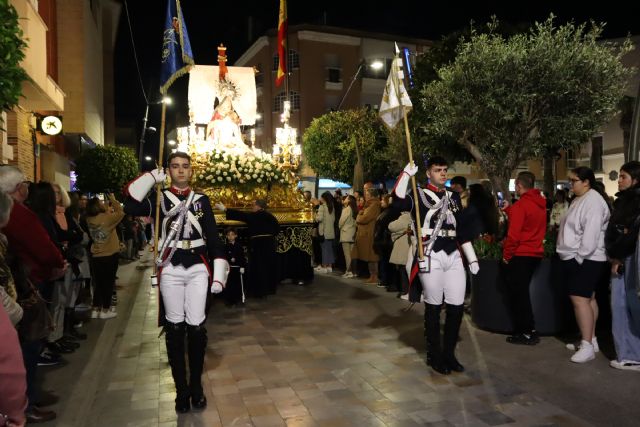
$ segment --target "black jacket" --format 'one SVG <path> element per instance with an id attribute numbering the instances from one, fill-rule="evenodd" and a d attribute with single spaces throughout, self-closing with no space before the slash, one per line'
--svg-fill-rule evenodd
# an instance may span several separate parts
<path id="1" fill-rule="evenodd" d="M 607 254 L 610 258 L 622 260 L 634 253 L 639 230 L 640 230 L 640 188 L 630 188 L 616 194 L 617 198 L 614 203 L 612 212 L 605 235 L 605 246 Z"/>

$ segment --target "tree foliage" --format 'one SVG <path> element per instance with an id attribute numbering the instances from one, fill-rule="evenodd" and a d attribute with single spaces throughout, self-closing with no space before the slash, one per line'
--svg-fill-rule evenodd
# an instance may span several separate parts
<path id="1" fill-rule="evenodd" d="M 130 181 L 135 178 L 138 172 L 138 162 L 135 154 L 131 149 L 124 147 L 110 145 L 108 146 L 96 146 L 95 148 L 84 151 L 76 161 L 77 186 L 81 191 L 93 193 L 118 192 Z"/>
<path id="2" fill-rule="evenodd" d="M 2 64 L 0 67 L 0 110 L 10 110 L 17 104 L 22 94 L 22 82 L 29 79 L 27 74 L 20 64 L 24 58 L 27 45 L 23 38 L 23 33 L 18 23 L 18 15 L 14 7 L 6 0 L 0 0 L 0 58 L 2 58 Z"/>
<path id="3" fill-rule="evenodd" d="M 354 167 L 357 160 L 356 143 L 358 143 L 363 162 L 364 180 L 377 180 L 388 176 L 391 163 L 386 151 L 387 139 L 383 126 L 376 113 L 365 108 L 358 109 L 331 112 L 313 120 L 303 135 L 303 152 L 309 166 L 322 176 L 328 177 L 340 181 L 353 184 Z"/>
<path id="4" fill-rule="evenodd" d="M 452 161 L 470 162 L 474 159 L 465 148 L 458 143 L 454 135 L 448 134 L 435 134 L 429 131 L 427 124 L 431 112 L 425 108 L 424 103 L 419 102 L 423 88 L 432 82 L 439 80 L 438 69 L 449 65 L 455 61 L 457 54 L 458 46 L 465 41 L 469 41 L 474 34 L 490 31 L 488 26 L 476 29 L 471 25 L 446 35 L 440 40 L 436 42 L 425 52 L 416 58 L 413 76 L 414 86 L 408 89 L 412 100 L 417 100 L 413 104 L 413 113 L 409 115 L 409 124 L 414 155 L 417 160 L 426 160 L 426 157 L 437 155 L 442 156 Z M 514 25 L 502 23 L 497 24 L 490 30 L 505 37 L 527 31 L 529 27 L 522 24 Z"/>
<path id="5" fill-rule="evenodd" d="M 542 23 L 537 23 L 527 32 L 506 38 L 495 32 L 496 22 L 489 24 L 487 33 L 472 33 L 471 38 L 460 43 L 455 61 L 438 69 L 438 79 L 421 88 L 421 100 L 424 113 L 423 129 L 430 138 L 453 136 L 458 144 L 467 150 L 499 189 L 506 192 L 508 180 L 519 163 L 530 158 L 544 155 L 550 151 L 574 147 L 588 140 L 598 128 L 613 117 L 632 71 L 621 64 L 621 57 L 631 49 L 629 41 L 617 46 L 599 40 L 603 26 L 592 23 L 589 27 L 571 23 L 556 27 L 552 16 Z"/>

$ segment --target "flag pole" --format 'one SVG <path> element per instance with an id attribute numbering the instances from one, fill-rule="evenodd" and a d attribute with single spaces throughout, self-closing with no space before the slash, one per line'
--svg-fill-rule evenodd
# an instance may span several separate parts
<path id="1" fill-rule="evenodd" d="M 153 271 L 153 275 L 157 277 L 157 266 L 156 262 L 158 254 L 159 242 L 160 214 L 160 205 L 161 199 L 162 183 L 158 183 L 156 186 L 156 198 L 154 232 Z M 161 112 L 161 122 L 159 140 L 158 168 L 162 168 L 163 162 L 165 139 L 166 103 L 163 101 Z"/>
<path id="2" fill-rule="evenodd" d="M 400 92 L 400 86 L 398 83 L 398 71 L 397 66 L 392 67 L 393 79 L 394 84 L 399 105 L 403 114 L 403 118 L 405 131 L 405 136 L 408 153 L 409 163 L 414 165 L 411 141 L 409 129 L 407 113 L 402 103 L 402 95 Z M 416 230 L 418 245 L 418 256 L 420 260 L 424 260 L 424 255 L 422 237 L 422 230 L 419 205 L 418 193 L 415 175 L 412 175 L 410 179 L 412 187 L 416 217 Z M 396 52 L 394 61 L 394 65 L 399 57 L 396 44 Z"/>

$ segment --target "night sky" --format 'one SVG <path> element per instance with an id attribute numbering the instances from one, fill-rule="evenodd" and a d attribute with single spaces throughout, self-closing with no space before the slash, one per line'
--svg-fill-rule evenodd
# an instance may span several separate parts
<path id="1" fill-rule="evenodd" d="M 451 1 L 404 1 L 384 2 L 333 0 L 314 2 L 303 0 L 288 0 L 289 26 L 306 23 L 327 25 L 418 37 L 436 40 L 449 33 L 469 25 L 472 20 L 477 24 L 486 23 L 493 14 L 500 20 L 511 24 L 528 23 L 543 20 L 552 12 L 558 17 L 558 22 L 574 21 L 580 23 L 592 19 L 598 22 L 606 22 L 605 37 L 622 37 L 628 34 L 640 34 L 640 6 L 631 7 L 635 2 L 615 2 L 599 1 L 594 5 L 586 6 L 586 1 L 574 8 L 562 1 L 513 1 L 509 2 L 477 1 L 465 6 L 463 2 Z M 229 64 L 233 63 L 256 39 L 277 26 L 279 0 L 235 0 L 227 1 L 181 0 L 196 64 L 217 64 L 216 46 L 223 42 L 228 48 Z M 158 81 L 162 37 L 166 0 L 128 0 L 131 23 L 144 85 L 150 100 L 159 100 Z M 128 27 L 123 7 L 116 44 L 115 64 L 116 110 L 116 121 L 119 126 L 135 125 L 139 135 L 145 104 L 135 66 Z M 186 117 L 186 94 L 187 78 L 181 78 L 170 89 L 176 105 L 168 113 L 168 121 Z M 159 108 L 151 107 L 149 125 L 159 127 Z M 383 7 L 379 4 L 394 4 L 393 10 Z M 152 145 L 157 140 L 152 136 L 146 140 Z M 253 27 L 252 35 L 248 30 L 250 19 Z"/>

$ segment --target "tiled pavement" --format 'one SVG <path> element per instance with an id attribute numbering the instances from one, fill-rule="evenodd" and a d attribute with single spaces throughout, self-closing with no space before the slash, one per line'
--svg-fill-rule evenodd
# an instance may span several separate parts
<path id="1" fill-rule="evenodd" d="M 587 366 L 571 365 L 562 344 L 554 338 L 544 338 L 541 345 L 530 348 L 508 346 L 502 336 L 477 331 L 466 318 L 458 353 L 460 361 L 467 366 L 467 373 L 448 376 L 435 375 L 423 363 L 422 307 L 403 313 L 403 302 L 377 288 L 332 276 L 319 276 L 311 286 L 282 285 L 274 298 L 249 302 L 245 308 L 228 308 L 218 303 L 213 305 L 208 320 L 209 342 L 203 380 L 210 406 L 203 412 L 176 416 L 173 407 L 174 391 L 163 339 L 158 339 L 156 297 L 146 286 L 137 286 L 137 293 L 113 324 L 107 323 L 86 366 L 75 378 L 68 401 L 60 405 L 57 425 L 118 426 L 387 426 L 518 425 L 545 426 L 604 425 L 637 425 L 640 410 L 632 405 L 640 391 L 640 374 L 610 370 L 603 355 Z M 130 268 L 118 274 L 129 277 L 129 289 L 135 289 L 143 274 Z"/>

